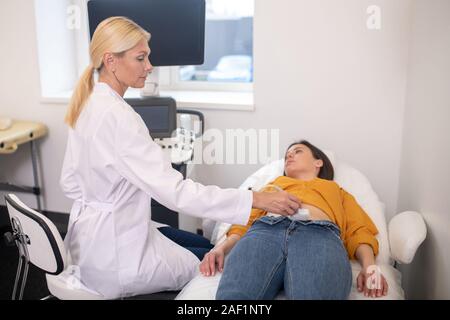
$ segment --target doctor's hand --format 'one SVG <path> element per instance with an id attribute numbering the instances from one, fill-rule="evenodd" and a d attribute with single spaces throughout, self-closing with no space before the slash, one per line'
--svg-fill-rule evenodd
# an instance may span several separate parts
<path id="1" fill-rule="evenodd" d="M 222 272 L 223 270 L 224 261 L 225 253 L 223 249 L 218 248 L 214 248 L 206 254 L 200 264 L 199 269 L 200 267 L 200 272 L 205 276 L 214 276 L 216 272 L 217 271 Z"/>
<path id="2" fill-rule="evenodd" d="M 269 192 L 257 192 L 253 191 L 253 208 L 257 208 L 265 211 L 282 215 L 286 216 L 295 214 L 301 206 L 301 202 L 297 197 L 292 195 L 285 191 Z"/>

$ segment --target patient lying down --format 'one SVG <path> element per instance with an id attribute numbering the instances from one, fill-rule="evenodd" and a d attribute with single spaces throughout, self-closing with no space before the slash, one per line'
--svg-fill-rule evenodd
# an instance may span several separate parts
<path id="1" fill-rule="evenodd" d="M 206 254 L 200 265 L 200 272 L 206 276 L 214 275 L 217 270 L 223 272 L 216 295 L 216 299 L 274 299 L 283 288 L 288 299 L 347 299 L 350 292 L 352 281 L 352 273 L 349 259 L 357 259 L 363 268 L 357 278 L 357 289 L 369 297 L 379 297 L 387 294 L 388 284 L 375 265 L 375 257 L 378 253 L 377 229 L 369 217 L 352 196 L 333 181 L 334 171 L 331 162 L 322 151 L 305 140 L 292 144 L 287 150 L 285 157 L 285 175 L 277 178 L 264 188 L 267 193 L 273 188 L 282 189 L 298 197 L 302 203 L 302 209 L 309 209 L 309 220 L 296 221 L 286 217 L 273 215 L 258 209 L 253 209 L 247 226 L 233 225 L 227 234 L 227 239 L 219 244 Z M 224 256 L 229 255 L 224 266 Z"/>

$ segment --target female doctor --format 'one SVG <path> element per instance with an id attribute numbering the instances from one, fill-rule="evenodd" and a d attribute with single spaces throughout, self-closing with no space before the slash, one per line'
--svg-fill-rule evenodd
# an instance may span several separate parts
<path id="1" fill-rule="evenodd" d="M 234 224 L 246 224 L 252 207 L 287 215 L 294 214 L 299 207 L 299 200 L 285 192 L 261 194 L 246 190 L 222 189 L 216 186 L 205 186 L 183 178 L 164 157 L 161 149 L 152 139 L 144 122 L 122 98 L 128 87 L 142 88 L 146 78 L 152 67 L 148 59 L 150 34 L 133 22 L 123 17 L 112 17 L 101 22 L 94 33 L 90 46 L 90 64 L 81 77 L 72 96 L 65 120 L 69 126 L 68 139 L 60 183 L 65 195 L 74 200 L 70 215 L 68 231 L 65 241 L 73 264 L 77 267 L 79 279 L 84 286 L 109 299 L 168 290 L 179 290 L 195 275 L 199 260 L 194 254 L 167 238 L 158 231 L 155 223 L 151 221 L 150 204 L 153 198 L 172 210 L 202 218 L 206 217 Z M 94 84 L 94 71 L 98 72 L 98 82 Z"/>

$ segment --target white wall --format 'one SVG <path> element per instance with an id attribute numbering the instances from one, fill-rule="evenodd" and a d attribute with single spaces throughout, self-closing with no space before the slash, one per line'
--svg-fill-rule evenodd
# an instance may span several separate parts
<path id="1" fill-rule="evenodd" d="M 221 128 L 280 128 L 281 154 L 289 143 L 301 138 L 306 138 L 321 148 L 334 150 L 338 158 L 349 162 L 366 173 L 382 200 L 387 204 L 388 214 L 393 216 L 397 206 L 398 178 L 404 105 L 409 24 L 409 0 L 385 1 L 343 0 L 278 0 L 262 1 L 256 0 L 254 49 L 255 69 L 255 112 L 204 111 L 208 127 Z M 237 186 L 258 167 L 249 165 L 212 165 L 199 168 L 201 180 L 226 186 Z M 367 6 L 378 3 L 382 10 L 382 30 L 370 31 L 366 28 Z"/>
<path id="2" fill-rule="evenodd" d="M 49 135 L 39 143 L 44 187 L 44 205 L 47 210 L 68 211 L 69 203 L 63 196 L 59 188 L 58 182 L 66 139 L 66 130 L 62 122 L 65 112 L 65 105 L 40 104 L 40 80 L 35 29 L 34 8 L 32 0 L 19 0 L 17 1 L 2 1 L 0 5 L 0 41 L 1 45 L 0 56 L 0 114 L 9 116 L 13 118 L 39 121 L 45 123 L 49 128 Z M 24 144 L 14 155 L 0 155 L 0 181 L 6 180 L 26 185 L 33 185 L 29 146 Z M 35 202 L 35 197 L 28 195 L 23 195 L 24 200 L 32 206 Z M 2 194 L 0 203 L 4 203 Z"/>
<path id="3" fill-rule="evenodd" d="M 399 210 L 414 210 L 422 213 L 426 221 L 428 229 L 428 235 L 411 266 L 402 267 L 406 293 L 409 298 L 422 299 L 450 299 L 450 257 L 449 253 L 450 235 L 450 198 L 449 194 L 450 168 L 450 89 L 450 0 L 414 0 L 411 48 L 402 155 L 399 200 Z"/>
<path id="4" fill-rule="evenodd" d="M 256 0 L 255 18 L 255 112 L 245 112 L 204 110 L 208 128 L 280 128 L 281 154 L 289 143 L 300 138 L 306 138 L 320 147 L 334 150 L 338 158 L 346 160 L 366 173 L 382 199 L 387 205 L 389 215 L 394 214 L 397 207 L 398 178 L 406 80 L 406 61 L 408 42 L 410 0 L 383 1 L 349 0 Z M 42 121 L 48 125 L 50 132 L 40 145 L 43 167 L 45 199 L 45 209 L 55 211 L 69 211 L 70 202 L 62 196 L 58 183 L 66 136 L 62 121 L 66 105 L 40 103 L 39 76 L 33 5 L 31 0 L 1 1 L 0 20 L 0 39 L 4 50 L 0 50 L 0 113 L 15 117 Z M 196 169 L 200 181 L 228 187 L 239 185 L 258 165 L 203 165 Z M 0 177 L 23 183 L 31 183 L 31 166 L 27 149 L 23 148 L 13 155 L 0 157 Z M 367 6 L 378 4 L 382 10 L 382 30 L 370 31 L 366 28 Z M 33 197 L 24 197 L 26 202 L 33 203 Z"/>

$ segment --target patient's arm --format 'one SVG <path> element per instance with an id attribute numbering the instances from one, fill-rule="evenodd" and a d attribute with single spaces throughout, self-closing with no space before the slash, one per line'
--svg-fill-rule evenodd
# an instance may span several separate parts
<path id="1" fill-rule="evenodd" d="M 222 271 L 224 262 L 224 258 L 227 253 L 231 250 L 239 239 L 245 234 L 255 221 L 266 214 L 266 212 L 260 209 L 253 208 L 251 212 L 249 220 L 246 226 L 238 225 L 232 225 L 228 231 L 226 240 L 215 246 L 211 251 L 206 254 L 201 263 L 199 267 L 202 274 L 206 276 L 214 276 L 217 268 L 221 273 Z"/>
<path id="2" fill-rule="evenodd" d="M 234 234 L 230 234 L 226 239 L 226 240 L 221 243 L 217 245 L 209 252 L 205 256 L 200 264 L 199 268 L 201 273 L 205 276 L 214 276 L 216 271 L 223 272 L 224 258 L 234 246 L 241 237 L 240 235 Z"/>
<path id="3" fill-rule="evenodd" d="M 356 250 L 355 255 L 362 267 L 361 271 L 357 278 L 357 288 L 359 292 L 364 292 L 364 296 L 377 297 L 386 296 L 388 289 L 388 285 L 386 280 L 379 270 L 379 269 L 375 264 L 375 258 L 373 250 L 371 246 L 367 244 L 360 244 Z"/>

